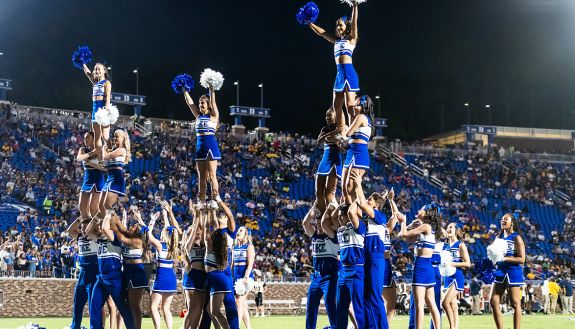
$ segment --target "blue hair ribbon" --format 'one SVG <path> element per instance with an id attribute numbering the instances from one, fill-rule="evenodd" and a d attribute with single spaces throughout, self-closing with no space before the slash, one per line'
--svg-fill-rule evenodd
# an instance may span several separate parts
<path id="1" fill-rule="evenodd" d="M 167 230 L 169 235 L 171 236 L 173 233 L 174 228 L 175 230 L 175 226 L 169 226 L 165 229 Z"/>
<path id="2" fill-rule="evenodd" d="M 515 220 L 519 220 L 521 215 L 519 211 L 515 211 L 514 213 L 513 211 L 513 216 Z"/>
<path id="3" fill-rule="evenodd" d="M 140 234 L 147 234 L 145 233 L 149 232 L 149 228 L 146 226 L 142 226 L 140 229 Z"/>
<path id="4" fill-rule="evenodd" d="M 437 209 L 438 216 L 442 215 L 441 214 L 441 208 L 437 203 L 433 202 L 424 206 L 424 211 L 426 211 L 426 212 L 433 209 Z"/>

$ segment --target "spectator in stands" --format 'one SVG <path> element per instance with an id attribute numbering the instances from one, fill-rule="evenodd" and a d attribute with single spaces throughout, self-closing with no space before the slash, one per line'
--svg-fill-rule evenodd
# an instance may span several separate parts
<path id="1" fill-rule="evenodd" d="M 470 293 L 472 297 L 472 315 L 481 315 L 482 313 L 481 308 L 480 310 L 481 299 L 483 296 L 482 292 L 481 287 L 482 286 L 481 281 L 474 277 L 470 284 Z"/>
<path id="2" fill-rule="evenodd" d="M 556 283 L 556 279 L 553 277 L 549 279 L 549 286 L 550 306 L 549 313 L 554 315 L 556 310 L 558 297 L 561 290 L 560 286 Z"/>

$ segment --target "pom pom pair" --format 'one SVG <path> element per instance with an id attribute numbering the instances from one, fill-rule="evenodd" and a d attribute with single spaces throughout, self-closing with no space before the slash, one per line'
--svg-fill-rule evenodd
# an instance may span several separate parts
<path id="1" fill-rule="evenodd" d="M 211 69 L 210 68 L 206 68 L 201 74 L 200 79 L 200 84 L 205 88 L 213 88 L 214 90 L 218 90 L 222 87 L 224 80 L 223 74 L 219 72 Z"/>
<path id="2" fill-rule="evenodd" d="M 299 24 L 306 25 L 310 23 L 315 23 L 318 17 L 319 13 L 319 9 L 317 5 L 313 2 L 309 2 L 301 8 L 299 10 L 297 14 L 296 13 L 296 18 L 299 23 Z"/>
<path id="3" fill-rule="evenodd" d="M 194 88 L 194 81 L 192 77 L 190 75 L 186 74 L 181 74 L 177 76 L 176 76 L 172 82 L 171 85 L 173 90 L 178 94 L 184 94 L 185 91 L 189 92 L 190 90 Z"/>
<path id="4" fill-rule="evenodd" d="M 486 284 L 490 284 L 493 283 L 495 276 L 494 277 L 494 272 L 495 268 L 493 263 L 490 259 L 486 258 L 483 258 L 477 261 L 476 260 L 474 271 L 477 276 Z"/>
<path id="5" fill-rule="evenodd" d="M 345 3 L 349 5 L 349 6 L 353 6 L 354 3 L 359 4 L 357 5 L 367 2 L 367 0 L 341 0 L 342 3 Z"/>
<path id="6" fill-rule="evenodd" d="M 72 58 L 72 62 L 74 66 L 80 69 L 84 68 L 83 67 L 83 64 L 88 64 L 92 62 L 92 53 L 88 47 L 86 46 L 81 46 L 73 53 Z"/>
<path id="7" fill-rule="evenodd" d="M 95 116 L 95 121 L 102 126 L 109 126 L 113 124 L 118 120 L 119 116 L 119 112 L 118 108 L 114 105 L 110 103 L 110 106 L 101 108 L 98 109 L 94 116 Z"/>
<path id="8" fill-rule="evenodd" d="M 247 295 L 250 291 L 254 288 L 255 284 L 254 280 L 252 278 L 248 278 L 245 284 L 244 285 L 244 280 L 242 279 L 237 280 L 234 284 L 234 289 L 236 294 L 239 296 Z"/>
<path id="9" fill-rule="evenodd" d="M 447 250 L 443 250 L 440 254 L 441 258 L 441 262 L 439 266 L 439 270 L 441 275 L 447 277 L 454 275 L 456 271 L 456 267 L 452 266 L 451 263 L 453 262 L 453 258 L 452 254 L 448 251 Z"/>
<path id="10" fill-rule="evenodd" d="M 504 240 L 499 238 L 496 238 L 492 244 L 487 247 L 487 257 L 495 264 L 503 260 L 505 256 L 505 254 L 507 250 L 507 241 Z"/>

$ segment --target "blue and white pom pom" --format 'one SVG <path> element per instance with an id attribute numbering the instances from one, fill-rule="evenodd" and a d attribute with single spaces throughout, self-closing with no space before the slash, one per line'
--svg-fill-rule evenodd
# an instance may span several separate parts
<path id="1" fill-rule="evenodd" d="M 223 74 L 219 72 L 211 69 L 210 68 L 206 68 L 201 74 L 200 79 L 200 84 L 205 88 L 213 88 L 214 90 L 218 90 L 222 87 L 224 80 Z"/>
<path id="2" fill-rule="evenodd" d="M 456 271 L 456 267 L 449 265 L 453 262 L 453 258 L 452 255 L 449 251 L 445 250 L 442 250 L 440 254 L 441 258 L 441 262 L 439 266 L 439 270 L 441 275 L 445 277 L 448 277 L 454 275 Z"/>
<path id="3" fill-rule="evenodd" d="M 86 46 L 79 46 L 77 50 L 73 52 L 72 58 L 72 62 L 74 66 L 80 69 L 84 68 L 83 67 L 83 64 L 88 64 L 92 62 L 92 53 L 88 47 Z"/>
<path id="4" fill-rule="evenodd" d="M 236 295 L 241 296 L 248 294 L 254 288 L 255 284 L 254 280 L 251 278 L 246 279 L 246 284 L 244 284 L 243 279 L 241 279 L 237 280 L 234 284 L 234 288 Z"/>
<path id="5" fill-rule="evenodd" d="M 301 7 L 296 15 L 296 18 L 299 23 L 299 24 L 306 25 L 310 23 L 315 23 L 318 17 L 319 13 L 319 9 L 317 5 L 313 2 L 308 2 L 302 7 Z"/>
<path id="6" fill-rule="evenodd" d="M 173 90 L 178 94 L 184 94 L 183 90 L 187 91 L 188 92 L 192 89 L 194 88 L 194 81 L 192 77 L 190 75 L 186 74 L 180 74 L 175 77 L 171 84 Z"/>
<path id="7" fill-rule="evenodd" d="M 25 326 L 21 326 L 16 329 L 47 329 L 44 327 L 39 326 L 41 325 L 31 323 L 29 323 Z"/>
<path id="8" fill-rule="evenodd" d="M 499 238 L 496 238 L 492 244 L 487 247 L 487 257 L 495 264 L 503 260 L 505 256 L 505 254 L 507 250 L 507 241 L 504 240 Z"/>
<path id="9" fill-rule="evenodd" d="M 342 3 L 345 3 L 349 5 L 349 6 L 353 6 L 354 2 L 355 3 L 359 4 L 357 5 L 367 2 L 367 0 L 341 0 Z"/>
<path id="10" fill-rule="evenodd" d="M 113 124 L 118 120 L 119 116 L 119 111 L 116 105 L 110 104 L 111 105 L 107 107 L 108 108 L 104 107 L 98 109 L 94 116 L 97 123 L 104 127 L 109 126 Z"/>

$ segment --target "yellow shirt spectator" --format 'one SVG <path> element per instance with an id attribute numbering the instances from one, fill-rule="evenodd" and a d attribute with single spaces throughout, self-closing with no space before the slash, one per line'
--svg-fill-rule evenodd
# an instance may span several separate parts
<path id="1" fill-rule="evenodd" d="M 550 280 L 549 285 L 549 293 L 554 296 L 556 297 L 560 294 L 559 293 L 561 290 L 560 286 L 555 282 L 551 282 Z"/>

